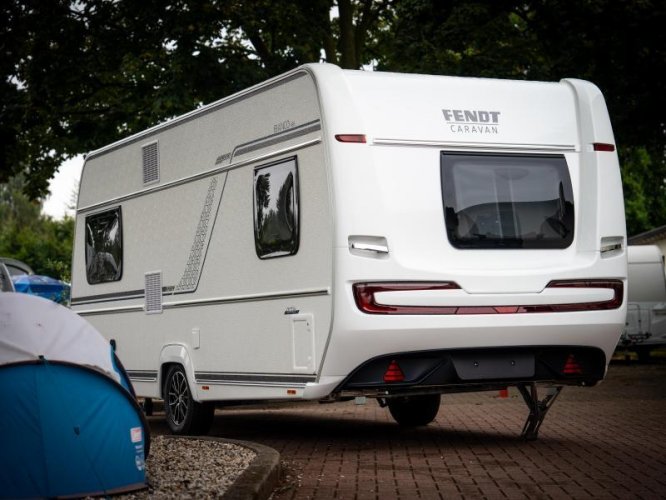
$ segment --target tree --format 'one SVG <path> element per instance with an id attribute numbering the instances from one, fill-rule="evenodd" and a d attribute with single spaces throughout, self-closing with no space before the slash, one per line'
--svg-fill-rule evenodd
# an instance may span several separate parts
<path id="1" fill-rule="evenodd" d="M 30 265 L 37 274 L 46 275 L 69 282 L 71 278 L 72 245 L 74 228 L 74 219 L 68 216 L 62 220 L 54 220 L 50 217 L 41 215 L 41 203 L 30 201 L 23 191 L 25 182 L 22 175 L 10 179 L 8 183 L 0 184 L 0 222 L 0 256 L 16 258 Z"/>
<path id="2" fill-rule="evenodd" d="M 267 0 L 148 0 L 143 2 L 95 0 L 7 0 L 0 8 L 3 88 L 0 97 L 0 183 L 19 173 L 26 173 L 26 192 L 32 200 L 47 194 L 48 182 L 64 159 L 96 148 L 239 90 L 304 63 L 325 60 L 356 68 L 373 56 L 365 49 L 371 36 L 390 13 L 392 0 L 338 0 L 339 16 L 330 18 L 334 0 L 287 0 L 277 3 Z"/>

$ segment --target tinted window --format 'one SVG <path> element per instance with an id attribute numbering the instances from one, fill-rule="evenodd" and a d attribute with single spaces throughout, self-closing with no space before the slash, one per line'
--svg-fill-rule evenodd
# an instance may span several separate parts
<path id="1" fill-rule="evenodd" d="M 574 211 L 572 187 L 565 158 L 560 155 L 496 155 L 441 153 L 442 189 L 448 238 L 455 248 L 489 249 L 504 248 L 530 248 L 534 249 L 565 248 L 572 244 L 574 232 Z"/>
<path id="2" fill-rule="evenodd" d="M 299 244 L 298 181 L 296 158 L 294 158 L 284 162 L 257 168 L 254 173 L 254 226 L 256 251 L 259 258 L 269 258 L 296 254 Z"/>
<path id="3" fill-rule="evenodd" d="M 112 210 L 86 217 L 86 269 L 87 279 L 90 284 L 121 280 L 122 272 L 122 232 L 121 209 Z"/>

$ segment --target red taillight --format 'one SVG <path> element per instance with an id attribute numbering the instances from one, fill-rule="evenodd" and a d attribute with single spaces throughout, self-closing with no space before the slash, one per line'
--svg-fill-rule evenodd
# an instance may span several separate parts
<path id="1" fill-rule="evenodd" d="M 461 289 L 455 282 L 440 282 L 432 283 L 426 282 L 404 283 L 358 283 L 353 285 L 353 293 L 358 308 L 362 311 L 369 314 L 440 315 L 502 314 L 539 313 L 547 313 L 606 310 L 619 308 L 622 304 L 623 298 L 623 282 L 619 280 L 608 280 L 591 279 L 587 280 L 561 280 L 551 281 L 546 288 L 604 288 L 613 290 L 613 297 L 607 300 L 593 302 L 580 302 L 551 304 L 484 306 L 431 306 L 386 304 L 378 303 L 375 294 L 382 292 L 435 290 L 450 290 Z"/>
<path id="2" fill-rule="evenodd" d="M 452 282 L 432 283 L 423 282 L 425 283 L 358 283 L 353 286 L 354 295 L 358 308 L 365 313 L 374 314 L 454 314 L 457 308 L 453 307 L 406 306 L 399 306 L 380 304 L 376 301 L 375 294 L 380 292 L 401 291 L 432 290 L 460 289 L 458 285 Z"/>
<path id="3" fill-rule="evenodd" d="M 570 354 L 566 361 L 562 372 L 566 375 L 582 375 L 583 371 L 581 366 L 576 360 L 573 354 Z"/>
<path id="4" fill-rule="evenodd" d="M 336 134 L 335 137 L 337 141 L 345 143 L 366 143 L 366 136 L 363 134 Z"/>
<path id="5" fill-rule="evenodd" d="M 607 152 L 611 152 L 615 151 L 615 145 L 606 143 L 593 143 L 593 147 L 594 151 Z"/>
<path id="6" fill-rule="evenodd" d="M 383 377 L 384 382 L 389 383 L 399 382 L 403 382 L 405 378 L 404 374 L 396 361 L 392 360 L 387 369 Z"/>
<path id="7" fill-rule="evenodd" d="M 600 310 L 617 309 L 622 305 L 623 299 L 623 282 L 619 280 L 598 280 L 592 279 L 590 280 L 558 280 L 550 282 L 546 287 L 553 288 L 607 288 L 613 290 L 613 298 L 609 300 L 596 302 L 563 304 L 555 304 L 548 306 L 551 312 L 589 311 L 594 310 Z"/>

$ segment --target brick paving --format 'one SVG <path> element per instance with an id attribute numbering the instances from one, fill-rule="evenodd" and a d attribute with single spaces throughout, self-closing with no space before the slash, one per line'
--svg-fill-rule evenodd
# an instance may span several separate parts
<path id="1" fill-rule="evenodd" d="M 437 420 L 425 428 L 402 429 L 393 422 L 388 412 L 371 399 L 364 406 L 353 403 L 314 404 L 218 410 L 212 435 L 261 443 L 279 451 L 283 461 L 283 478 L 272 499 L 377 499 L 508 498 L 512 499 L 627 498 L 666 498 L 666 362 L 652 365 L 612 364 L 607 381 L 594 388 L 565 388 L 546 418 L 537 441 L 525 442 L 519 436 L 528 410 L 517 391 L 511 390 L 508 398 L 500 398 L 497 392 L 453 395 L 444 395 Z"/>

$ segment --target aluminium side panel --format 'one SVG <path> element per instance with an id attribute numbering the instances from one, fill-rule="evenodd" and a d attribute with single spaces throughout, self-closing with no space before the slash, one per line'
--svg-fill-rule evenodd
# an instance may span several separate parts
<path id="1" fill-rule="evenodd" d="M 116 342 L 118 353 L 141 395 L 158 396 L 161 364 L 175 360 L 183 363 L 196 396 L 201 399 L 287 398 L 286 385 L 300 390 L 317 375 L 330 324 L 332 259 L 331 253 L 332 219 L 327 164 L 321 139 L 322 126 L 315 86 L 306 72 L 298 71 L 93 153 L 85 164 L 79 195 L 73 277 L 73 308 Z M 297 170 L 299 242 L 296 254 L 260 260 L 255 250 L 255 178 L 257 169 L 278 164 L 294 165 Z M 86 279 L 85 218 L 118 207 L 122 208 L 123 276 L 115 281 L 91 284 Z M 159 178 L 146 183 L 142 162 L 146 145 L 158 144 Z M 161 292 L 149 302 L 146 274 L 161 279 Z M 152 302 L 160 306 L 150 312 Z"/>

